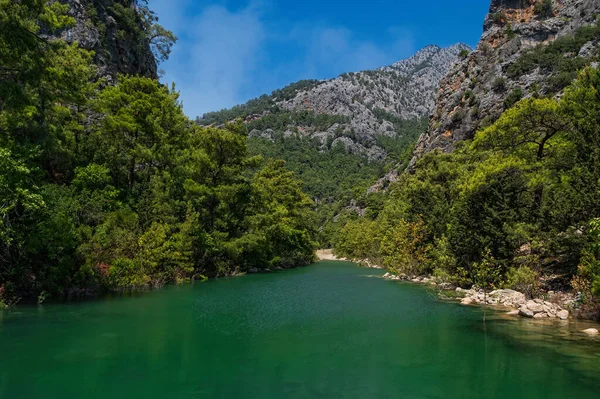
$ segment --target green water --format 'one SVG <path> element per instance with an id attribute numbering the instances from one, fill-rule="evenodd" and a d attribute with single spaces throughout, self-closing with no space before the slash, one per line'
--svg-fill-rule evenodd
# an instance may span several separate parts
<path id="1" fill-rule="evenodd" d="M 165 289 L 131 297 L 81 303 L 23 307 L 0 314 L 0 398 L 421 398 L 600 398 L 600 342 L 579 336 L 567 327 L 548 326 L 493 315 L 484 326 L 480 309 L 441 302 L 425 288 L 377 278 L 384 272 L 358 268 L 348 262 L 323 262 L 309 267 L 284 272 L 227 279 Z"/>

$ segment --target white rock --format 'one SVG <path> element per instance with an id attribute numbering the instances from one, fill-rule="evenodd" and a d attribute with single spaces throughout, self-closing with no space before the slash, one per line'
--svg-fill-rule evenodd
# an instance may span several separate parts
<path id="1" fill-rule="evenodd" d="M 529 300 L 531 301 L 527 301 L 526 305 L 525 305 L 527 308 L 535 313 L 539 313 L 544 311 L 543 305 L 535 301 Z"/>
<path id="2" fill-rule="evenodd" d="M 560 310 L 560 311 L 556 313 L 556 316 L 562 320 L 567 320 L 569 317 L 569 312 L 566 310 Z"/>
<path id="3" fill-rule="evenodd" d="M 526 317 L 533 318 L 535 313 L 527 307 L 526 306 L 522 306 L 519 310 L 519 314 Z"/>
<path id="4" fill-rule="evenodd" d="M 520 311 L 518 310 L 513 310 L 508 312 L 505 314 L 513 316 L 515 315 L 519 315 L 520 313 Z"/>
<path id="5" fill-rule="evenodd" d="M 473 299 L 469 297 L 466 297 L 462 299 L 461 302 L 462 305 L 469 305 L 473 303 Z"/>
<path id="6" fill-rule="evenodd" d="M 594 328 L 588 328 L 590 329 L 582 330 L 583 333 L 590 335 L 597 335 L 599 334 L 599 330 Z"/>

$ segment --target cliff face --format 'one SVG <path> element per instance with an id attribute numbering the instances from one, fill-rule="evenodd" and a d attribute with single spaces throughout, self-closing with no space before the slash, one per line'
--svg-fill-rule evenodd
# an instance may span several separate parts
<path id="1" fill-rule="evenodd" d="M 450 65 L 456 60 L 460 51 L 464 49 L 471 50 L 465 45 L 458 44 L 444 49 L 436 46 L 427 46 L 409 58 L 376 70 L 345 74 L 335 79 L 324 82 L 316 87 L 298 93 L 295 98 L 281 104 L 285 109 L 304 110 L 313 110 L 318 113 L 324 113 L 349 116 L 358 119 L 353 127 L 360 131 L 377 131 L 381 126 L 361 124 L 360 120 L 366 121 L 373 119 L 371 109 L 377 108 L 403 119 L 417 118 L 428 115 L 434 105 L 435 95 L 439 82 L 449 69 Z"/>
<path id="2" fill-rule="evenodd" d="M 95 62 L 98 67 L 98 75 L 112 81 L 117 73 L 146 76 L 157 79 L 157 64 L 154 56 L 150 48 L 150 44 L 144 33 L 144 24 L 143 17 L 137 7 L 137 3 L 133 0 L 60 0 L 64 4 L 69 4 L 68 14 L 75 19 L 75 25 L 59 32 L 60 37 L 70 43 L 77 41 L 82 48 L 95 51 Z"/>
<path id="3" fill-rule="evenodd" d="M 380 69 L 344 74 L 332 80 L 299 82 L 230 110 L 207 114 L 197 120 L 202 124 L 222 123 L 226 120 L 241 117 L 247 122 L 251 131 L 249 136 L 272 140 L 275 134 L 282 133 L 286 136 L 298 135 L 319 141 L 324 151 L 341 143 L 349 152 L 366 156 L 372 160 L 385 160 L 387 151 L 376 143 L 383 136 L 392 139 L 404 134 L 400 126 L 407 121 L 415 121 L 427 117 L 432 111 L 439 82 L 458 58 L 460 53 L 471 51 L 467 45 L 457 44 L 446 48 L 427 46 L 411 57 Z M 332 123 L 306 124 L 302 116 L 305 111 L 313 112 L 319 116 L 332 116 Z M 287 114 L 288 120 L 283 124 L 256 123 L 261 120 L 266 121 L 278 114 Z"/>
<path id="4" fill-rule="evenodd" d="M 521 59 L 538 46 L 547 46 L 560 38 L 572 36 L 582 27 L 595 23 L 597 15 L 600 11 L 600 0 L 492 0 L 490 10 L 485 20 L 483 34 L 476 50 L 463 60 L 455 64 L 441 82 L 427 132 L 420 137 L 411 162 L 411 168 L 420 156 L 435 149 L 451 151 L 455 142 L 472 138 L 477 130 L 494 122 L 502 112 L 519 99 L 537 95 L 557 95 L 562 89 L 562 85 L 555 83 L 560 79 L 559 72 L 550 67 L 528 66 Z M 561 55 L 566 59 L 572 60 L 575 66 L 593 62 L 598 54 L 598 41 L 596 37 L 578 47 L 575 54 L 567 52 Z"/>
<path id="5" fill-rule="evenodd" d="M 446 48 L 435 46 L 427 46 L 409 58 L 376 70 L 345 74 L 335 79 L 323 82 L 315 87 L 298 92 L 294 98 L 279 104 L 282 108 L 293 111 L 311 110 L 319 114 L 342 115 L 349 118 L 349 122 L 337 125 L 324 134 L 316 134 L 323 139 L 331 138 L 343 143 L 347 148 L 356 150 L 354 141 L 363 144 L 373 140 L 376 135 L 394 136 L 394 120 L 398 119 L 407 120 L 416 119 L 428 116 L 434 106 L 435 94 L 440 81 L 462 50 L 471 50 L 466 45 L 457 44 Z M 356 139 L 352 140 L 346 137 L 334 137 L 335 130 L 353 133 Z M 372 154 L 376 154 L 379 149 L 373 149 Z M 379 153 L 380 159 L 385 154 Z"/>

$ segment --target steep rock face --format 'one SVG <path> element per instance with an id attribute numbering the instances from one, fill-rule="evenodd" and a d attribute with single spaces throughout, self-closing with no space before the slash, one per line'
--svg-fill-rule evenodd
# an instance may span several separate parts
<path id="1" fill-rule="evenodd" d="M 428 46 L 409 58 L 377 70 L 346 74 L 332 80 L 326 81 L 311 89 L 299 92 L 294 98 L 279 104 L 284 108 L 290 110 L 311 110 L 319 114 L 343 115 L 350 118 L 350 122 L 339 126 L 345 131 L 353 131 L 360 142 L 378 135 L 394 135 L 394 118 L 406 120 L 420 118 L 428 115 L 434 106 L 435 94 L 440 81 L 463 49 L 468 50 L 467 45 L 457 44 L 443 49 L 436 46 Z"/>
<path id="2" fill-rule="evenodd" d="M 458 44 L 444 49 L 436 46 L 425 47 L 413 56 L 377 70 L 346 74 L 323 83 L 312 89 L 299 92 L 296 97 L 281 104 L 285 109 L 294 109 L 313 110 L 318 113 L 322 113 L 351 116 L 357 120 L 353 127 L 360 129 L 370 129 L 375 132 L 381 127 L 376 125 L 364 126 L 359 122 L 373 119 L 373 109 L 380 109 L 402 119 L 418 118 L 427 115 L 434 105 L 435 93 L 440 81 L 463 48 L 468 50 L 467 45 Z"/>
<path id="3" fill-rule="evenodd" d="M 64 4 L 69 4 L 68 14 L 75 19 L 75 25 L 59 32 L 60 37 L 69 43 L 78 42 L 81 47 L 95 52 L 94 62 L 98 67 L 98 75 L 112 81 L 117 73 L 147 76 L 153 78 L 157 78 L 157 64 L 147 39 L 143 33 L 143 24 L 142 17 L 136 7 L 136 2 L 132 0 L 60 0 Z"/>
<path id="4" fill-rule="evenodd" d="M 386 156 L 386 150 L 377 145 L 377 137 L 385 136 L 392 139 L 402 132 L 399 127 L 403 121 L 416 120 L 427 117 L 434 107 L 436 93 L 439 83 L 462 52 L 471 50 L 467 45 L 458 44 L 445 48 L 435 46 L 427 46 L 411 57 L 388 66 L 375 70 L 344 74 L 334 79 L 325 81 L 312 81 L 308 84 L 293 85 L 275 92 L 270 96 L 254 100 L 256 102 L 261 101 L 267 106 L 257 109 L 252 105 L 254 112 L 234 114 L 243 117 L 250 127 L 259 120 L 279 110 L 290 113 L 312 112 L 318 115 L 341 116 L 326 126 L 312 126 L 301 123 L 291 123 L 282 129 L 284 135 L 298 134 L 305 137 L 320 140 L 323 150 L 342 143 L 349 152 L 364 155 L 374 160 L 383 160 Z M 270 125 L 259 129 L 251 129 L 251 137 L 269 139 L 278 130 Z M 198 123 L 206 124 L 224 120 L 218 113 L 212 113 L 210 118 L 206 114 Z M 251 107 L 251 101 L 247 105 L 235 107 L 240 110 Z"/>
<path id="5" fill-rule="evenodd" d="M 514 64 L 531 49 L 539 45 L 546 46 L 559 38 L 572 35 L 580 28 L 594 23 L 600 10 L 600 0 L 552 0 L 552 8 L 544 8 L 541 0 L 492 0 L 489 14 L 485 19 L 483 35 L 475 51 L 452 67 L 449 73 L 441 81 L 434 110 L 426 133 L 421 136 L 415 149 L 411 168 L 422 155 L 435 149 L 451 151 L 455 142 L 472 138 L 477 130 L 494 122 L 516 100 L 534 95 L 554 95 L 560 92 L 561 88 L 548 83 L 551 72 L 537 68 L 515 72 Z M 597 55 L 597 41 L 593 40 L 582 46 L 579 54 L 564 54 L 565 58 L 585 57 L 590 60 Z"/>

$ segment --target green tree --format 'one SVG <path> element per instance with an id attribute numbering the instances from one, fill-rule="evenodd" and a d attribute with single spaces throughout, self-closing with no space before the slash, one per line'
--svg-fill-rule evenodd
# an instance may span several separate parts
<path id="1" fill-rule="evenodd" d="M 87 141 L 86 156 L 97 163 L 108 167 L 116 187 L 127 190 L 129 195 L 140 196 L 136 189 L 138 184 L 147 185 L 153 175 L 163 172 L 172 168 L 176 154 L 175 149 L 188 141 L 187 121 L 181 110 L 181 106 L 178 102 L 178 93 L 167 88 L 148 78 L 120 76 L 118 84 L 107 88 L 102 91 L 95 102 L 95 109 L 104 116 L 98 128 L 93 131 Z"/>

